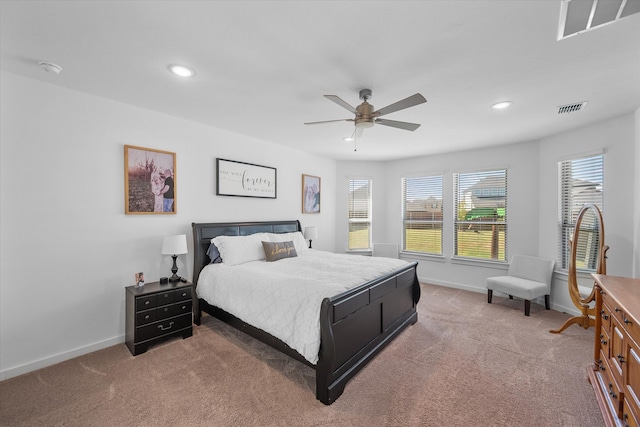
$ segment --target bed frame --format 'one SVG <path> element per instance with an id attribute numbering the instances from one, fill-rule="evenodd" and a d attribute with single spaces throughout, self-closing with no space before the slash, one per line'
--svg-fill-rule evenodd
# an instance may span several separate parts
<path id="1" fill-rule="evenodd" d="M 320 314 L 321 341 L 319 359 L 315 366 L 282 341 L 267 333 L 200 299 L 199 308 L 195 310 L 194 323 L 200 325 L 201 310 L 219 319 L 315 369 L 316 373 L 316 398 L 326 405 L 333 403 L 343 392 L 347 382 L 377 354 L 408 326 L 417 322 L 416 306 L 420 297 L 420 289 L 417 277 L 417 261 L 402 268 L 368 282 L 348 291 L 323 299 Z M 301 231 L 299 220 L 285 221 L 222 223 L 192 223 L 194 242 L 194 258 L 193 283 L 197 283 L 199 273 L 210 261 L 206 253 L 212 238 L 221 235 L 247 235 L 259 232 L 282 233 Z"/>

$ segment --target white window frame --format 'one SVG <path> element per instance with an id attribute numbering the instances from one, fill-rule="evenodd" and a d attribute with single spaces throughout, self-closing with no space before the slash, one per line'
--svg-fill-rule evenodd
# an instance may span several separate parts
<path id="1" fill-rule="evenodd" d="M 352 177 L 348 178 L 347 191 L 347 216 L 348 222 L 347 245 L 347 250 L 351 252 L 356 251 L 372 251 L 372 191 L 372 179 L 368 178 L 360 178 Z M 350 213 L 354 211 L 354 200 L 351 196 L 352 192 L 356 190 L 355 186 L 359 183 L 364 185 L 365 181 L 368 185 L 368 196 L 366 202 L 366 217 L 356 217 L 352 218 Z M 366 247 L 351 247 L 351 229 L 352 225 L 367 226 L 368 234 L 368 241 Z"/>
<path id="2" fill-rule="evenodd" d="M 579 212 L 584 204 L 595 204 L 603 213 L 604 191 L 604 153 L 599 153 L 572 158 L 558 162 L 558 257 L 557 268 L 564 271 L 568 270 L 570 251 L 570 242 Z M 584 271 L 594 271 L 587 269 L 580 269 Z"/>

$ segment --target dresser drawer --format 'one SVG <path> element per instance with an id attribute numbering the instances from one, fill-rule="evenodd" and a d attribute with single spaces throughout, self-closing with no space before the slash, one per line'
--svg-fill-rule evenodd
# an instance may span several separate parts
<path id="1" fill-rule="evenodd" d="M 626 397 L 625 396 L 623 403 L 623 409 L 622 420 L 625 426 L 633 427 L 637 427 L 640 425 L 636 416 L 635 411 L 631 407 Z"/>
<path id="2" fill-rule="evenodd" d="M 636 342 L 640 342 L 640 325 L 637 325 L 629 315 L 624 308 L 621 307 L 616 301 L 616 300 L 606 293 L 603 296 L 603 305 L 606 305 L 605 310 L 609 310 L 611 316 L 620 322 L 624 327 L 627 332 Z"/>
<path id="3" fill-rule="evenodd" d="M 154 322 L 150 324 L 139 327 L 136 332 L 136 343 L 159 337 L 166 334 L 172 333 L 181 329 L 191 327 L 192 321 L 191 313 L 174 317 L 173 317 L 160 321 Z"/>

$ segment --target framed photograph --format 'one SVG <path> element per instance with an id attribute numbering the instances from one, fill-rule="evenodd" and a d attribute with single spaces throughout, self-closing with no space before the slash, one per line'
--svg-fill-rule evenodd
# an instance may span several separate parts
<path id="1" fill-rule="evenodd" d="M 277 172 L 276 168 L 229 160 L 217 158 L 216 162 L 217 172 L 216 195 L 266 198 L 277 199 Z"/>
<path id="2" fill-rule="evenodd" d="M 320 206 L 321 200 L 320 196 L 321 186 L 321 178 L 316 176 L 302 174 L 302 213 L 320 213 Z"/>
<path id="3" fill-rule="evenodd" d="M 133 146 L 125 145 L 124 152 L 125 214 L 175 214 L 177 210 L 176 175 L 176 154 L 170 152 Z"/>

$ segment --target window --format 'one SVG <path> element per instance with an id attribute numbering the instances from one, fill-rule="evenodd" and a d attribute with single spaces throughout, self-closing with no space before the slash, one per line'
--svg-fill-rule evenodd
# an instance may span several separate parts
<path id="1" fill-rule="evenodd" d="M 507 251 L 507 170 L 502 170 L 454 174 L 454 193 L 456 210 L 454 222 L 455 226 L 455 256 L 459 257 L 501 261 L 506 261 Z"/>
<path id="2" fill-rule="evenodd" d="M 348 215 L 349 227 L 348 250 L 367 250 L 371 249 L 371 180 L 365 179 L 349 179 L 348 184 Z"/>
<path id="3" fill-rule="evenodd" d="M 442 255 L 443 214 L 443 180 L 442 176 L 427 176 L 429 177 L 402 178 L 403 212 L 403 250 L 407 251 Z"/>
<path id="4" fill-rule="evenodd" d="M 563 161 L 558 163 L 559 183 L 559 244 L 559 253 L 561 268 L 567 270 L 569 263 L 570 241 L 579 212 L 584 204 L 594 204 L 603 211 L 603 154 L 579 159 Z M 595 270 L 595 266 L 586 265 L 585 270 Z"/>

